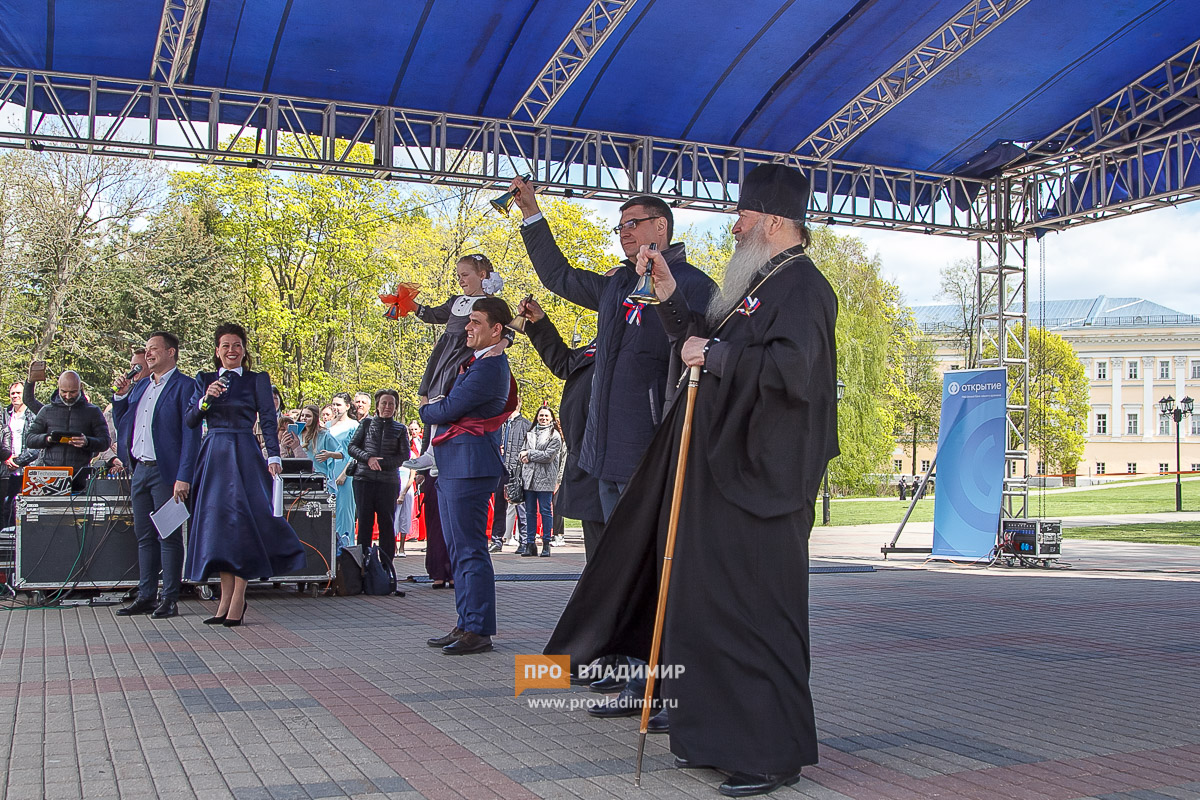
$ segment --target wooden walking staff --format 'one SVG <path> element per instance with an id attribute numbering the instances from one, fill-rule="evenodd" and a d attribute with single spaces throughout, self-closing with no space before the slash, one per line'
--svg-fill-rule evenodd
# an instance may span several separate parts
<path id="1" fill-rule="evenodd" d="M 659 658 L 675 541 L 678 524 L 687 459 L 691 435 L 694 408 L 701 370 L 700 366 L 691 366 L 689 374 L 685 412 L 670 511 L 650 655 L 647 665 L 646 688 L 641 716 L 635 775 L 635 783 L 640 789 L 640 778 L 656 675 L 655 670 Z"/>

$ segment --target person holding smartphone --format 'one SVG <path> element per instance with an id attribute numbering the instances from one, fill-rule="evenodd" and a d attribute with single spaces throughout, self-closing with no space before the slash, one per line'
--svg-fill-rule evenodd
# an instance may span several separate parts
<path id="1" fill-rule="evenodd" d="M 286 458 L 307 458 L 308 454 L 304 450 L 299 434 L 303 426 L 294 422 L 290 416 L 281 414 L 278 419 L 277 428 L 281 457 Z"/>
<path id="2" fill-rule="evenodd" d="M 77 479 L 87 469 L 92 458 L 109 447 L 110 438 L 107 424 L 100 409 L 88 401 L 79 374 L 69 370 L 60 374 L 56 391 L 49 402 L 38 413 L 26 436 L 25 447 L 43 451 L 35 463 L 39 466 L 71 466 Z"/>

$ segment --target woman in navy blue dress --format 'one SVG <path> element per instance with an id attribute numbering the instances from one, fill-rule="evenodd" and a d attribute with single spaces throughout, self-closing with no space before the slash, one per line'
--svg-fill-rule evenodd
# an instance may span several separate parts
<path id="1" fill-rule="evenodd" d="M 217 615 L 203 621 L 207 624 L 241 625 L 245 611 L 245 592 L 248 580 L 287 574 L 305 567 L 306 559 L 300 540 L 285 518 L 273 516 L 270 496 L 272 476 L 281 473 L 275 411 L 269 376 L 264 372 L 251 372 L 245 329 L 238 324 L 222 324 L 214 334 L 217 372 L 200 372 L 196 377 L 196 386 L 185 421 L 191 428 L 206 422 L 208 430 L 202 441 L 194 478 L 194 501 L 185 571 L 190 582 L 205 582 L 213 572 L 219 573 L 222 587 Z M 256 419 L 270 459 L 265 461 L 254 432 Z M 228 387 L 218 379 L 227 375 Z"/>

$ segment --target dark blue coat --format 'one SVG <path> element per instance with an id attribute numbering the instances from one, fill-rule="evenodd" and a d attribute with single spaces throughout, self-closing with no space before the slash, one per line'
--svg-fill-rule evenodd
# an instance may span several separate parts
<path id="1" fill-rule="evenodd" d="M 503 413 L 510 393 L 511 375 L 507 355 L 477 359 L 458 377 L 446 398 L 420 407 L 420 417 L 424 423 L 439 425 L 439 433 L 450 424 L 465 418 L 489 419 Z M 461 434 L 437 445 L 435 452 L 439 478 L 499 477 L 506 473 L 500 451 L 501 435 L 498 429 L 481 436 Z"/>
<path id="2" fill-rule="evenodd" d="M 306 567 L 305 549 L 285 517 L 273 517 L 271 503 L 271 478 L 253 429 L 257 419 L 269 456 L 279 456 L 275 409 L 268 373 L 245 370 L 241 376 L 233 376 L 226 392 L 212 401 L 209 410 L 198 409 L 209 385 L 218 378 L 217 373 L 201 372 L 196 377 L 184 422 L 197 431 L 203 422 L 208 425 L 197 457 L 193 510 L 185 567 L 188 580 L 201 583 L 214 573 L 228 572 L 250 580 L 294 573 Z"/>
<path id="3" fill-rule="evenodd" d="M 185 425 L 185 418 L 196 381 L 176 369 L 161 392 L 155 405 L 151 434 L 160 474 L 169 481 L 180 481 L 191 484 L 200 440 L 200 430 Z M 131 451 L 138 404 L 154 378 L 150 377 L 134 383 L 126 397 L 113 399 L 112 415 L 117 432 L 118 455 L 127 468 L 132 466 Z"/>
<path id="4" fill-rule="evenodd" d="M 522 233 L 532 264 L 546 288 L 571 302 L 599 313 L 592 395 L 579 460 L 580 468 L 597 478 L 617 483 L 627 482 L 662 419 L 668 383 L 674 383 L 672 372 L 673 348 L 656 313 L 649 307 L 631 317 L 625 301 L 639 279 L 631 261 L 627 259 L 611 277 L 570 266 L 555 241 L 548 225 L 544 219 L 522 227 Z M 686 262 L 685 246 L 678 243 L 661 252 L 690 308 L 705 309 L 717 285 L 706 274 Z M 676 358 L 675 370 L 682 369 Z"/>
<path id="5" fill-rule="evenodd" d="M 548 316 L 538 321 L 528 323 L 524 328 L 531 342 L 552 374 L 565 381 L 559 408 L 559 416 L 567 450 L 567 457 L 560 488 L 554 500 L 556 513 L 574 519 L 601 522 L 603 518 L 597 479 L 579 468 L 579 454 L 582 446 L 591 395 L 596 346 L 594 341 L 583 347 L 569 348 Z"/>

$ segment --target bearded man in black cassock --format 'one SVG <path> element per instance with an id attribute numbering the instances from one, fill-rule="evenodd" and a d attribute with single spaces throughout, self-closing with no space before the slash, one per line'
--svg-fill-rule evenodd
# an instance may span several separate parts
<path id="1" fill-rule="evenodd" d="M 835 324 L 838 304 L 832 288 L 804 252 L 809 236 L 803 224 L 809 195 L 808 181 L 795 169 L 772 163 L 754 169 L 743 182 L 734 234 L 738 243 L 722 287 L 707 309 L 688 309 L 662 257 L 644 248 L 638 259 L 639 272 L 651 263 L 662 322 L 687 365 L 703 367 L 697 398 L 664 629 L 662 663 L 683 671 L 662 682 L 662 696 L 670 708 L 670 744 L 679 768 L 714 768 L 732 774 L 719 788 L 726 796 L 755 796 L 795 782 L 802 767 L 817 762 L 817 740 L 809 680 L 808 539 L 813 525 L 819 481 L 829 460 L 837 454 Z M 606 526 L 601 546 L 588 563 L 545 652 L 570 655 L 576 666 L 613 651 L 648 658 L 684 408 L 675 402 Z"/>

